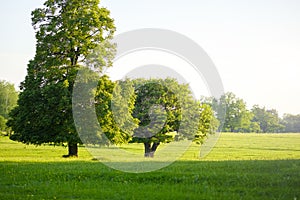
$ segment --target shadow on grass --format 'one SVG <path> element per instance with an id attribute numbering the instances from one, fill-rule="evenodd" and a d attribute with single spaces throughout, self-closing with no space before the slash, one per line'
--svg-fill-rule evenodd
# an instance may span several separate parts
<path id="1" fill-rule="evenodd" d="M 69 162 L 51 162 L 47 163 L 29 162 L 0 162 L 0 199 L 102 199 L 139 199 L 143 198 L 152 199 L 239 199 L 294 199 L 300 198 L 300 191 L 299 187 L 300 183 L 300 160 L 255 160 L 251 161 L 247 160 L 239 161 L 178 161 L 167 167 L 154 172 L 134 174 L 114 170 L 97 161 L 77 161 L 73 160 Z"/>

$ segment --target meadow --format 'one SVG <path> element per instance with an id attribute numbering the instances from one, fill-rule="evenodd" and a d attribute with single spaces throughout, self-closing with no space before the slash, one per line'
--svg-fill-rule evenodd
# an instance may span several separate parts
<path id="1" fill-rule="evenodd" d="M 64 147 L 55 147 L 47 145 L 39 146 L 26 145 L 11 141 L 6 137 L 0 137 L 0 199 L 280 199 L 300 199 L 300 134 L 245 134 L 223 133 L 218 142 L 209 155 L 203 158 L 199 158 L 199 146 L 194 145 L 177 161 L 165 168 L 150 173 L 126 173 L 109 168 L 100 162 L 95 160 L 83 146 L 79 148 L 79 158 L 61 158 L 68 150 Z M 136 145 L 133 150 L 142 152 L 141 146 Z"/>

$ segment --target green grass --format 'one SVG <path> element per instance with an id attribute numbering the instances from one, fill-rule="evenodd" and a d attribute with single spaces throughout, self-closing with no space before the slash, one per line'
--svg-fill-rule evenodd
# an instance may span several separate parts
<path id="1" fill-rule="evenodd" d="M 270 160 L 293 159 L 300 159 L 300 134 L 292 134 L 294 133 L 286 134 L 253 134 L 231 133 L 223 133 L 219 139 L 218 142 L 209 155 L 204 158 L 204 160 L 214 160 L 218 161 L 225 160 Z M 194 159 L 198 159 L 198 155 L 197 151 L 200 147 L 196 145 L 193 145 L 183 158 L 189 160 Z"/>
<path id="2" fill-rule="evenodd" d="M 82 146 L 79 150 L 79 158 L 62 159 L 61 155 L 66 154 L 67 149 L 63 147 L 42 146 L 38 147 L 25 145 L 8 140 L 7 137 L 0 137 L 0 199 L 148 199 L 253 199 L 300 199 L 300 134 L 235 134 L 223 133 L 216 146 L 207 157 L 199 159 L 199 146 L 193 145 L 180 160 L 163 169 L 148 173 L 134 174 L 126 173 L 111 169 L 97 161 L 92 161 L 92 157 Z M 128 149 L 142 152 L 139 145 L 123 146 Z"/>

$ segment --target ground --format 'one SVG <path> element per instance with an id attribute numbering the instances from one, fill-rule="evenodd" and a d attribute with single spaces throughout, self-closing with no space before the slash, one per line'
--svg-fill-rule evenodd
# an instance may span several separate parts
<path id="1" fill-rule="evenodd" d="M 61 158 L 67 149 L 63 147 L 43 146 L 35 147 L 13 142 L 6 137 L 0 137 L 0 199 L 279 199 L 300 199 L 300 134 L 241 134 L 223 133 L 214 149 L 207 157 L 199 159 L 199 146 L 193 145 L 180 160 L 165 168 L 154 172 L 138 174 L 126 173 L 111 169 L 97 161 L 93 161 L 91 156 L 83 146 L 79 148 L 79 158 Z M 131 151 L 142 152 L 142 147 L 135 144 L 130 146 L 121 147 Z"/>

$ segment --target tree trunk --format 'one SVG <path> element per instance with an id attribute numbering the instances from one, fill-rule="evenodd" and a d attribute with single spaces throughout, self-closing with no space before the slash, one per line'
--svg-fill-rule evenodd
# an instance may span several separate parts
<path id="1" fill-rule="evenodd" d="M 68 146 L 68 155 L 64 155 L 63 157 L 78 157 L 78 147 L 77 143 L 75 144 L 69 143 Z"/>
<path id="2" fill-rule="evenodd" d="M 153 143 L 152 147 L 151 148 L 150 157 L 154 157 L 154 153 L 156 152 L 157 148 L 158 147 L 160 143 L 159 142 L 157 143 Z"/>
<path id="3" fill-rule="evenodd" d="M 160 143 L 159 142 L 155 143 L 154 142 L 151 147 L 151 144 L 151 143 L 146 142 L 145 144 L 144 142 L 145 152 L 144 157 L 154 157 L 154 153 L 156 152 L 157 148 L 158 147 Z"/>
<path id="4" fill-rule="evenodd" d="M 144 144 L 145 154 L 144 152 L 144 157 L 150 157 L 151 147 L 151 143 L 145 142 Z"/>

